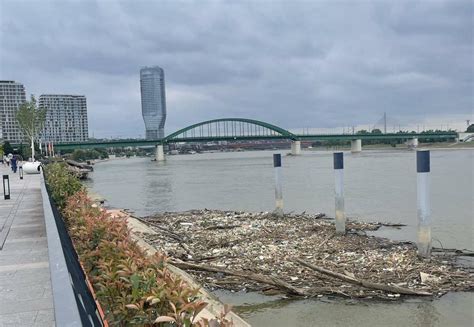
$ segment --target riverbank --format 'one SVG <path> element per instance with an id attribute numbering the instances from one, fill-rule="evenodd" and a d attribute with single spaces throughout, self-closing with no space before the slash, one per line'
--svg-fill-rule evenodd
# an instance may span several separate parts
<path id="1" fill-rule="evenodd" d="M 398 225 L 352 221 L 348 223 L 348 235 L 340 236 L 335 234 L 333 223 L 320 215 L 286 215 L 280 218 L 271 214 L 212 210 L 193 210 L 179 213 L 161 213 L 141 219 L 156 233 L 140 235 L 146 242 L 169 256 L 174 265 L 185 270 L 210 290 L 257 291 L 266 294 L 284 293 L 292 296 L 315 297 L 334 295 L 351 298 L 395 300 L 408 296 L 424 296 L 439 297 L 450 291 L 472 291 L 474 287 L 474 270 L 457 265 L 457 253 L 440 252 L 435 254 L 430 261 L 418 259 L 415 244 L 408 242 L 402 242 L 366 235 L 366 231 L 373 231 L 384 225 L 399 229 Z"/>
<path id="2" fill-rule="evenodd" d="M 180 278 L 190 287 L 194 289 L 198 289 L 199 298 L 207 304 L 199 313 L 196 317 L 196 319 L 204 318 L 209 320 L 213 320 L 217 317 L 224 317 L 232 322 L 232 326 L 237 327 L 250 327 L 250 325 L 235 313 L 232 310 L 231 306 L 224 304 L 215 296 L 202 287 L 193 277 L 177 267 L 168 263 L 167 268 L 176 276 Z M 131 235 L 135 242 L 150 256 L 152 256 L 160 252 L 159 250 L 152 246 L 143 239 L 140 235 L 156 235 L 156 232 L 143 223 L 126 212 L 119 209 L 107 209 L 107 212 L 113 217 L 126 220 L 128 227 L 131 231 Z"/>

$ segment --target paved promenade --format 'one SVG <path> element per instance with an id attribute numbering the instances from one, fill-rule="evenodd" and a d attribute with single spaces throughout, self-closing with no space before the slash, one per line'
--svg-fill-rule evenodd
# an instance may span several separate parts
<path id="1" fill-rule="evenodd" d="M 24 175 L 24 179 L 20 181 L 18 173 L 13 174 L 10 168 L 0 165 L 0 175 L 6 174 L 10 176 L 11 200 L 4 200 L 3 193 L 3 186 L 0 185 L 0 318 L 0 327 L 7 326 L 54 326 L 54 319 L 53 300 L 52 296 L 47 242 L 40 184 L 40 175 Z"/>

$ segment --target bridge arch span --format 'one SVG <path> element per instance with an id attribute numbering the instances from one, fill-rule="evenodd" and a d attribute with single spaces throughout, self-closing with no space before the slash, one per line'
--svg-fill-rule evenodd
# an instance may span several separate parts
<path id="1" fill-rule="evenodd" d="M 298 140 L 297 136 L 289 131 L 269 123 L 251 119 L 241 118 L 220 118 L 201 122 L 188 126 L 166 136 L 161 142 L 165 143 L 186 141 L 225 140 L 249 140 L 254 139 L 277 138 L 293 140 Z"/>

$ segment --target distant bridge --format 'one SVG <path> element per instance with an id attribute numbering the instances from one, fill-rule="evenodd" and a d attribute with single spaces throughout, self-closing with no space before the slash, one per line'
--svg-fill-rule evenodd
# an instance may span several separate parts
<path id="1" fill-rule="evenodd" d="M 156 158 L 158 162 L 165 159 L 163 146 L 167 144 L 174 143 L 233 141 L 274 140 L 287 140 L 291 141 L 291 153 L 294 155 L 299 155 L 301 150 L 301 141 L 332 140 L 344 140 L 351 141 L 351 152 L 360 152 L 362 149 L 362 140 L 406 140 L 409 147 L 416 147 L 418 143 L 418 138 L 441 139 L 454 139 L 458 137 L 457 132 L 415 133 L 396 133 L 374 134 L 370 133 L 362 134 L 294 134 L 287 130 L 269 123 L 256 120 L 241 118 L 225 118 L 205 121 L 195 124 L 189 126 L 170 134 L 163 139 L 151 140 L 122 140 L 76 143 L 63 143 L 55 144 L 56 150 L 69 149 L 110 147 L 126 147 L 149 146 L 156 146 Z"/>
<path id="2" fill-rule="evenodd" d="M 109 147 L 152 146 L 183 142 L 205 142 L 228 141 L 274 140 L 289 140 L 294 142 L 298 142 L 304 140 L 346 140 L 350 141 L 357 140 L 408 140 L 420 138 L 441 139 L 452 139 L 457 138 L 457 132 L 417 133 L 409 133 L 405 134 L 397 133 L 375 134 L 370 133 L 364 134 L 294 134 L 287 130 L 269 123 L 256 120 L 240 118 L 224 118 L 205 121 L 195 124 L 189 126 L 170 134 L 163 139 L 151 140 L 121 140 L 75 143 L 59 143 L 54 145 L 57 150 L 66 149 L 88 148 Z"/>

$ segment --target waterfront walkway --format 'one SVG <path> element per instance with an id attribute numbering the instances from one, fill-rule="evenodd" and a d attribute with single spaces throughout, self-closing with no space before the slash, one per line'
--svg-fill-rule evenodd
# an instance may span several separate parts
<path id="1" fill-rule="evenodd" d="M 3 186 L 0 185 L 0 311 L 0 327 L 7 326 L 54 326 L 54 312 L 49 263 L 48 250 L 40 184 L 40 175 L 24 175 L 24 179 L 20 181 L 18 173 L 14 174 L 8 167 L 0 166 L 0 175 L 8 174 L 10 178 L 11 200 L 4 200 L 3 193 Z"/>

